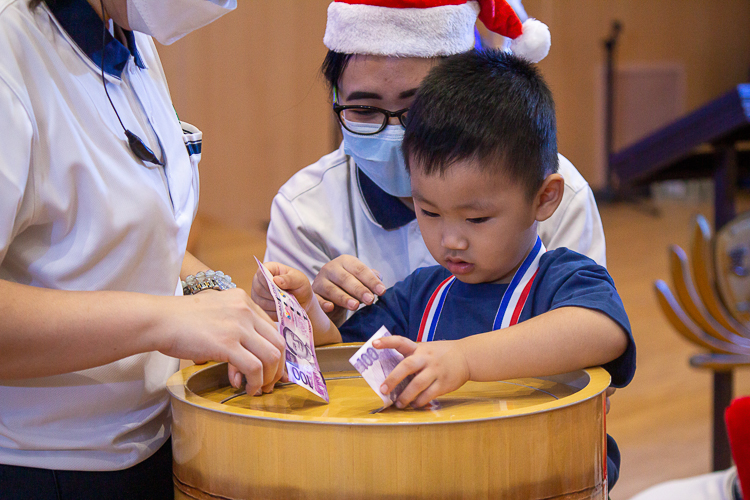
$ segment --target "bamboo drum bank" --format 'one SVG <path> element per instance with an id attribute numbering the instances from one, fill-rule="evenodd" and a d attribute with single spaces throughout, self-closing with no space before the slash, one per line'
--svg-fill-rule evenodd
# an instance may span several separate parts
<path id="1" fill-rule="evenodd" d="M 241 395 L 228 382 L 226 364 L 193 365 L 173 375 L 167 384 L 172 398 L 175 495 L 177 499 L 303 498 L 307 499 L 406 498 L 453 498 L 606 499 L 606 446 L 604 393 L 610 382 L 609 374 L 599 367 L 557 376 L 469 384 L 439 398 L 432 408 L 400 410 L 393 407 L 372 414 L 382 403 L 347 361 L 359 345 L 343 344 L 318 349 L 318 360 L 327 382 L 331 404 L 326 404 L 298 385 L 285 385 L 260 398 Z"/>

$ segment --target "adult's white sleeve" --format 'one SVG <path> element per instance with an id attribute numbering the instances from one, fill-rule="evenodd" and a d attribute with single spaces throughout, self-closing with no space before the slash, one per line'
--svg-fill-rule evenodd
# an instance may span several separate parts
<path id="1" fill-rule="evenodd" d="M 31 175 L 31 150 L 34 131 L 29 115 L 19 99 L 0 76 L 0 264 L 4 260 L 10 245 L 14 238 L 31 218 L 31 213 L 22 214 L 24 197 L 33 192 L 33 179 Z M 32 208 L 28 212 L 33 211 L 33 203 L 25 205 Z"/>
<path id="2" fill-rule="evenodd" d="M 272 261 L 281 263 L 302 271 L 312 281 L 317 275 L 322 267 L 332 259 L 324 250 L 325 243 L 321 237 L 317 237 L 306 226 L 291 202 L 281 194 L 277 194 L 274 198 L 271 209 L 271 218 L 267 233 L 267 244 L 264 262 Z"/>
<path id="3" fill-rule="evenodd" d="M 566 187 L 561 204 L 550 219 L 540 224 L 539 233 L 546 247 L 550 250 L 561 247 L 566 247 L 589 257 L 602 266 L 606 267 L 606 246 L 603 228 L 597 205 L 591 188 L 587 184 L 576 191 Z"/>

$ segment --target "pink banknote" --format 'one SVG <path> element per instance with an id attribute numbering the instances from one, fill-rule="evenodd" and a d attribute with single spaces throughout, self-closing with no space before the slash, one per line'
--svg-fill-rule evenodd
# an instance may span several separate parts
<path id="1" fill-rule="evenodd" d="M 382 400 L 385 408 L 393 404 L 412 379 L 413 375 L 407 377 L 388 395 L 382 394 L 380 388 L 383 382 L 395 367 L 403 360 L 404 356 L 394 349 L 375 349 L 372 345 L 373 341 L 392 334 L 383 326 L 351 357 L 349 361 Z"/>
<path id="2" fill-rule="evenodd" d="M 256 261 L 265 278 L 275 303 L 277 313 L 279 333 L 285 340 L 287 346 L 285 355 L 287 372 L 290 380 L 329 402 L 329 397 L 326 383 L 320 370 L 315 351 L 312 325 L 305 311 L 294 296 L 280 289 L 273 281 L 272 275 L 256 257 Z"/>

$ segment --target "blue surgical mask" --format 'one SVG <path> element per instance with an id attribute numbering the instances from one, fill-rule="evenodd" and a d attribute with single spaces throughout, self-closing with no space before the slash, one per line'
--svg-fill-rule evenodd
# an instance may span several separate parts
<path id="1" fill-rule="evenodd" d="M 388 194 L 398 197 L 411 197 L 410 179 L 405 166 L 405 161 L 401 149 L 405 129 L 400 125 L 389 125 L 379 133 L 372 135 L 359 135 L 351 132 L 342 126 L 342 132 L 344 139 L 344 152 L 353 158 L 357 166 L 378 186 Z M 372 132 L 381 126 L 377 124 L 369 124 L 353 122 L 346 120 L 347 127 L 362 132 Z"/>

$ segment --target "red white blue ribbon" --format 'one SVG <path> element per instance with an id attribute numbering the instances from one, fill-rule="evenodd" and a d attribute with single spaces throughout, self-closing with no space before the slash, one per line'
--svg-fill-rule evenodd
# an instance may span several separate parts
<path id="1" fill-rule="evenodd" d="M 433 340 L 435 332 L 444 303 L 450 288 L 457 278 L 452 275 L 443 281 L 433 293 L 429 300 L 422 318 L 419 329 L 417 338 L 417 342 L 424 342 Z M 429 329 L 425 329 L 429 326 Z"/>
<path id="2" fill-rule="evenodd" d="M 493 323 L 493 331 L 517 324 L 529 294 L 531 286 L 538 271 L 540 258 L 547 251 L 538 235 L 533 248 L 514 275 L 503 295 Z M 416 342 L 424 342 L 433 340 L 442 309 L 449 291 L 457 277 L 451 276 L 440 284 L 430 297 L 421 321 Z"/>

